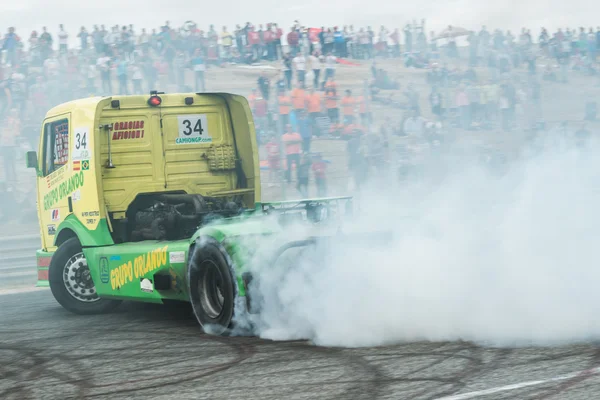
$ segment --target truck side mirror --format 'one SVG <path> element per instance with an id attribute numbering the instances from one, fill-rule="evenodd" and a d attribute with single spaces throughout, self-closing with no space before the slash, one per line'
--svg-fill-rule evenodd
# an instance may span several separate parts
<path id="1" fill-rule="evenodd" d="M 32 168 L 36 170 L 37 172 L 38 168 L 38 160 L 37 156 L 36 151 L 28 151 L 26 154 L 26 164 L 27 168 Z"/>

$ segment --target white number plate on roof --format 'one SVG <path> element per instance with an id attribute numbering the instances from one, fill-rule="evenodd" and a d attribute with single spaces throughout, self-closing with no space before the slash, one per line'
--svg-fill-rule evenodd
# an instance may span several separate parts
<path id="1" fill-rule="evenodd" d="M 176 144 L 186 144 L 209 143 L 213 141 L 208 130 L 207 115 L 205 114 L 197 114 L 193 115 L 178 115 L 178 137 L 176 140 Z"/>

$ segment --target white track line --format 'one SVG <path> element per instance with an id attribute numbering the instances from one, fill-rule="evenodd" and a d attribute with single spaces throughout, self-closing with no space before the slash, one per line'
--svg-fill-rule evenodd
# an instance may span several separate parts
<path id="1" fill-rule="evenodd" d="M 13 272 L 4 273 L 0 273 L 0 277 L 7 277 L 5 278 L 13 277 L 11 278 L 18 277 L 26 277 L 37 276 L 37 271 L 34 269 L 30 269 L 27 271 L 22 271 L 24 272 L 19 271 Z"/>
<path id="2" fill-rule="evenodd" d="M 7 295 L 19 294 L 23 293 L 27 293 L 46 290 L 50 288 L 44 287 L 36 287 L 32 285 L 28 285 L 30 286 L 17 287 L 8 289 L 0 289 L 0 296 Z"/>
<path id="3" fill-rule="evenodd" d="M 573 379 L 591 375 L 595 375 L 600 373 L 600 367 L 590 369 L 566 374 L 543 380 L 531 381 L 498 387 L 477 391 L 443 397 L 436 399 L 439 400 L 463 400 L 476 398 L 501 392 L 510 391 L 528 387 L 542 385 L 548 383 Z"/>

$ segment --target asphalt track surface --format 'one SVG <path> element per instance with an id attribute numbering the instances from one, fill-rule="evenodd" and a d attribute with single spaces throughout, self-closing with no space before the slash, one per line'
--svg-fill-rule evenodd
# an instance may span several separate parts
<path id="1" fill-rule="evenodd" d="M 427 343 L 407 343 L 384 347 L 352 349 L 316 347 L 305 341 L 276 342 L 250 337 L 216 337 L 203 334 L 187 307 L 177 308 L 158 305 L 125 303 L 113 313 L 95 316 L 76 316 L 62 309 L 54 300 L 49 290 L 0 296 L 0 399 L 225 399 L 449 399 L 592 399 L 600 397 L 600 358 L 600 349 L 593 344 L 553 348 L 490 349 L 463 342 Z"/>

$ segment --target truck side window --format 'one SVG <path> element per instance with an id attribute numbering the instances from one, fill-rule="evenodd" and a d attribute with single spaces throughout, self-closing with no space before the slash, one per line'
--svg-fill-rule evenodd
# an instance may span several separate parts
<path id="1" fill-rule="evenodd" d="M 57 170 L 68 162 L 69 148 L 68 118 L 44 124 L 44 169 L 44 176 L 46 176 Z"/>

